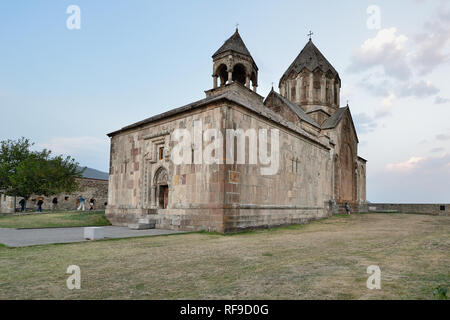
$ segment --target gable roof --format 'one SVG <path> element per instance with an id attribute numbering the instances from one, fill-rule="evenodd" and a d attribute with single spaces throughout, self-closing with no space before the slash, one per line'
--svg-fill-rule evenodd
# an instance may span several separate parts
<path id="1" fill-rule="evenodd" d="M 326 73 L 329 71 L 335 76 L 339 77 L 338 73 L 331 64 L 314 44 L 311 39 L 302 50 L 290 66 L 283 75 L 282 79 L 286 77 L 293 71 L 300 73 L 306 67 L 311 73 L 318 68 L 323 72 Z"/>
<path id="2" fill-rule="evenodd" d="M 339 123 L 347 110 L 349 110 L 349 108 L 347 107 L 342 107 L 344 108 L 340 108 L 327 119 L 323 122 L 322 127 L 322 129 L 331 129 L 336 127 Z"/>
<path id="3" fill-rule="evenodd" d="M 321 128 L 324 130 L 329 129 L 333 129 L 340 123 L 344 116 L 348 113 L 350 120 L 351 125 L 355 134 L 357 142 L 359 142 L 358 136 L 356 130 L 350 110 L 350 109 L 347 105 L 346 107 L 340 108 L 334 113 L 331 117 L 324 121 Z"/>
<path id="4" fill-rule="evenodd" d="M 275 95 L 278 98 L 290 109 L 303 121 L 304 121 L 318 128 L 320 128 L 320 127 L 315 121 L 315 120 L 308 115 L 298 106 L 294 103 L 289 100 L 278 93 L 274 91 L 273 87 L 271 91 L 269 94 L 266 98 L 264 102 L 265 105 L 268 98 L 269 98 L 271 94 Z"/>
<path id="5" fill-rule="evenodd" d="M 238 31 L 238 29 L 236 29 L 235 33 L 227 40 L 225 42 L 213 55 L 213 58 L 218 55 L 227 51 L 233 51 L 240 54 L 247 56 L 253 59 L 250 53 L 242 39 Z"/>
<path id="6" fill-rule="evenodd" d="M 314 136 L 292 123 L 284 120 L 280 115 L 267 108 L 265 108 L 263 102 L 254 101 L 254 103 L 251 103 L 248 98 L 242 95 L 235 90 L 228 90 L 223 93 L 215 96 L 211 96 L 184 106 L 154 116 L 127 126 L 106 135 L 110 138 L 120 133 L 135 129 L 159 120 L 167 118 L 178 114 L 196 109 L 207 105 L 211 103 L 222 101 L 229 101 L 235 103 L 268 119 L 277 123 L 287 129 L 295 132 L 299 134 L 309 141 L 326 149 L 330 148 L 320 141 Z"/>
<path id="7" fill-rule="evenodd" d="M 162 119 L 181 113 L 187 111 L 194 109 L 213 102 L 219 101 L 226 97 L 226 93 L 218 95 L 205 98 L 178 108 L 172 109 L 168 111 L 148 118 L 143 120 L 124 127 L 111 133 L 107 134 L 107 136 L 111 137 L 118 133 L 139 127 L 146 124 Z"/>

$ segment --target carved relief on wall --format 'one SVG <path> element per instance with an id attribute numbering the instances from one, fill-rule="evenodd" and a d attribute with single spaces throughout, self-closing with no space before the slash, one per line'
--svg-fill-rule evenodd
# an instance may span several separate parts
<path id="1" fill-rule="evenodd" d="M 160 167 L 156 173 L 155 176 L 155 184 L 158 185 L 167 185 L 168 183 L 168 173 L 166 169 L 162 167 Z"/>
<path id="2" fill-rule="evenodd" d="M 152 180 L 152 175 L 154 168 L 158 162 L 161 162 L 170 157 L 170 151 L 168 147 L 168 143 L 170 135 L 170 132 L 166 129 L 155 134 L 144 137 L 144 149 L 143 168 L 144 172 L 143 187 L 142 187 L 145 206 L 146 208 L 150 208 L 153 204 L 152 203 L 153 199 L 152 198 L 152 190 L 154 183 Z M 160 147 L 164 147 L 164 158 L 160 160 Z"/>

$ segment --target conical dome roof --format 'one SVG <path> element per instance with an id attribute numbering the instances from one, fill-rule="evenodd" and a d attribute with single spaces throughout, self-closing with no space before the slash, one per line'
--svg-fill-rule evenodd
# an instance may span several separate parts
<path id="1" fill-rule="evenodd" d="M 214 54 L 212 57 L 214 58 L 216 56 L 227 51 L 233 51 L 240 54 L 245 55 L 253 59 L 251 55 L 241 37 L 238 31 L 238 29 L 236 29 L 235 33 L 227 40 L 225 42 Z"/>
<path id="2" fill-rule="evenodd" d="M 311 39 L 308 42 L 294 61 L 284 74 L 282 78 L 286 77 L 293 71 L 300 73 L 306 67 L 311 73 L 318 68 L 323 72 L 326 73 L 329 71 L 335 76 L 339 76 L 337 71 L 333 67 L 314 44 Z"/>

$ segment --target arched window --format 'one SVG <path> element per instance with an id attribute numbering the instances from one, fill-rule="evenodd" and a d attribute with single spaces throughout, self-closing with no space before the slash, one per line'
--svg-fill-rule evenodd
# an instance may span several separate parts
<path id="1" fill-rule="evenodd" d="M 219 77 L 220 81 L 220 86 L 221 86 L 225 85 L 228 80 L 228 74 L 226 65 L 222 64 L 217 68 L 216 75 Z"/>
<path id="2" fill-rule="evenodd" d="M 258 86 L 257 82 L 257 78 L 255 73 L 253 72 L 251 76 L 251 80 L 250 78 L 253 87 L 257 87 Z"/>
<path id="3" fill-rule="evenodd" d="M 234 66 L 233 71 L 233 75 L 232 73 L 233 79 L 231 80 L 238 82 L 243 85 L 245 85 L 246 81 L 246 71 L 245 67 L 241 64 L 238 64 Z"/>

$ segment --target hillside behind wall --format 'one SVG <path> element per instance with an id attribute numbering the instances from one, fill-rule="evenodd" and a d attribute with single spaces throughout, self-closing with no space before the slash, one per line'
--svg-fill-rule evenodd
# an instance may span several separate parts
<path id="1" fill-rule="evenodd" d="M 368 206 L 369 212 L 394 212 L 410 214 L 438 215 L 441 216 L 450 216 L 450 204 L 399 204 L 377 203 L 370 203 Z"/>

